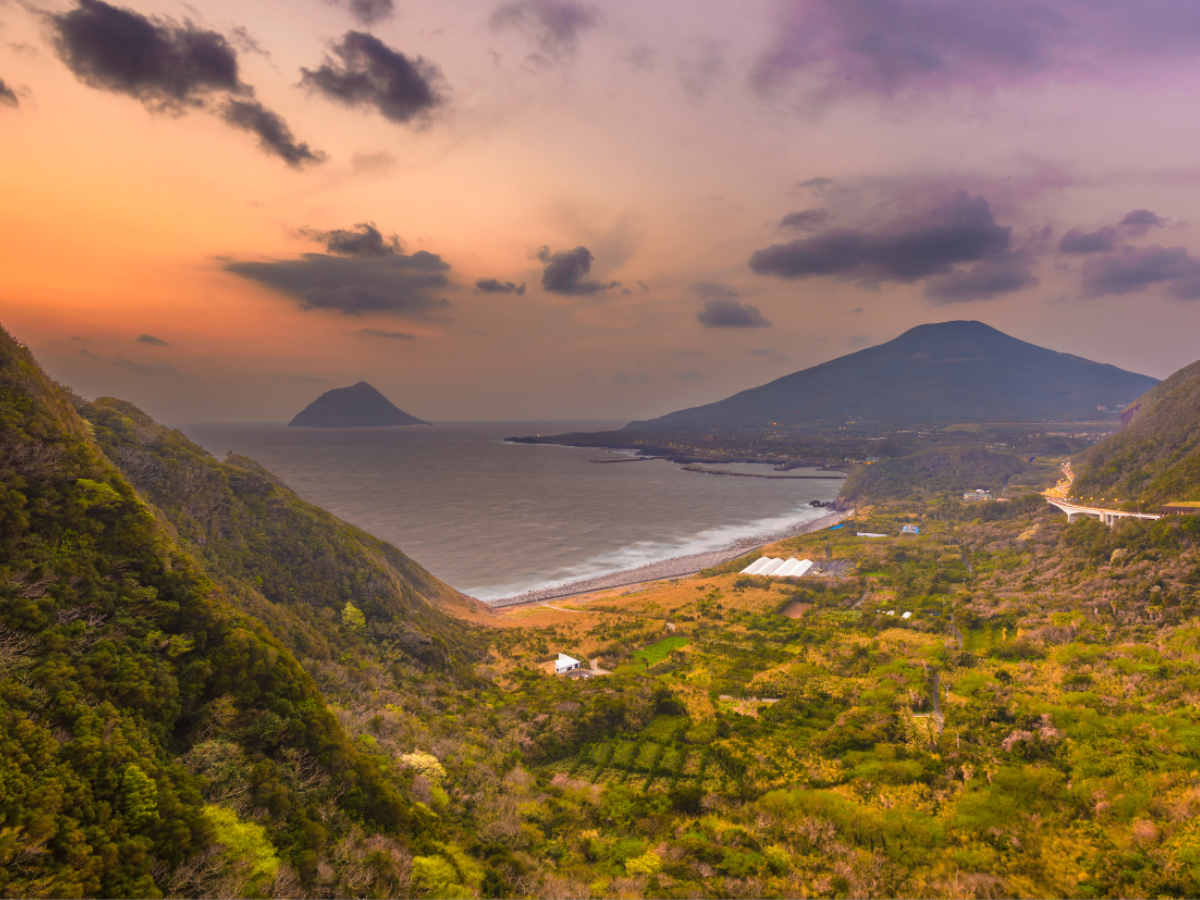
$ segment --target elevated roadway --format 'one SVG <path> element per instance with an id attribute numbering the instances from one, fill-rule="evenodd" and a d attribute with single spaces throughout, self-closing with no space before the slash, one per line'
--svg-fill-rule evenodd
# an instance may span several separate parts
<path id="1" fill-rule="evenodd" d="M 1162 515 L 1131 512 L 1088 505 L 1069 497 L 1070 488 L 1073 481 L 1073 473 L 1069 462 L 1062 467 L 1066 477 L 1054 487 L 1044 492 L 1047 502 L 1067 515 L 1069 524 L 1083 517 L 1095 518 L 1111 528 L 1122 519 L 1131 518 L 1155 520 L 1160 519 Z"/>

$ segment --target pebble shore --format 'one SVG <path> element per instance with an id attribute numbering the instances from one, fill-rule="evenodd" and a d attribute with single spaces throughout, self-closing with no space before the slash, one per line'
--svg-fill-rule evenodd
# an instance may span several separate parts
<path id="1" fill-rule="evenodd" d="M 821 530 L 837 524 L 852 514 L 854 510 L 833 512 L 774 534 L 744 538 L 722 549 L 699 554 L 670 558 L 636 568 L 558 584 L 486 602 L 493 609 L 534 603 L 611 588 L 695 574 L 703 569 L 722 564 L 767 544 L 789 537 Z"/>

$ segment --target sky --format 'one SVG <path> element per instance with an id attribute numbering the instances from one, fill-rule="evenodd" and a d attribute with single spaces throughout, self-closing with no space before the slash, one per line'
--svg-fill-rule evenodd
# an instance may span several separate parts
<path id="1" fill-rule="evenodd" d="M 975 319 L 1039 345 L 1162 378 L 1200 357 L 1200 116 L 1200 4 L 1182 2 L 869 0 L 604 0 L 291 0 L 273 3 L 157 0 L 0 0 L 0 324 L 30 346 L 50 375 L 85 397 L 122 396 L 166 422 L 286 421 L 320 393 L 366 379 L 407 412 L 428 420 L 641 419 L 708 402 L 940 320 Z"/>

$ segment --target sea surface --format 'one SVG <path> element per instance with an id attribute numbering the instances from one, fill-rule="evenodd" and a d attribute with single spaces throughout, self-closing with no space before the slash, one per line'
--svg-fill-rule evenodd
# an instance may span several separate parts
<path id="1" fill-rule="evenodd" d="M 485 602 L 553 584 L 629 569 L 671 557 L 720 549 L 739 539 L 768 535 L 824 514 L 808 501 L 834 499 L 842 481 L 739 478 L 687 472 L 665 460 L 596 464 L 589 460 L 623 458 L 633 454 L 587 448 L 506 443 L 505 437 L 614 429 L 624 423 L 590 421 L 454 423 L 396 428 L 342 429 L 289 428 L 281 424 L 187 424 L 176 427 L 222 460 L 228 450 L 254 459 L 285 481 L 302 498 L 392 544 L 452 586 Z M 732 471 L 777 474 L 768 465 L 721 465 Z M 794 470 L 786 474 L 818 474 L 809 470 Z"/>

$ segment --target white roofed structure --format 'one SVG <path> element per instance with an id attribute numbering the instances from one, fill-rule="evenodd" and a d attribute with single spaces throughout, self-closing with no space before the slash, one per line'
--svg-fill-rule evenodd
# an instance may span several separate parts
<path id="1" fill-rule="evenodd" d="M 790 558 L 783 563 L 774 573 L 774 577 L 787 577 L 793 574 L 793 573 L 801 561 L 794 558 Z"/>
<path id="2" fill-rule="evenodd" d="M 742 571 L 742 574 L 759 574 L 764 567 L 771 562 L 771 558 L 767 557 L 761 557 Z"/>
<path id="3" fill-rule="evenodd" d="M 560 652 L 557 660 L 555 664 L 555 670 L 558 675 L 570 671 L 579 669 L 581 665 L 580 661 L 572 658 Z"/>
<path id="4" fill-rule="evenodd" d="M 769 563 L 761 569 L 755 574 L 771 576 L 783 565 L 785 561 L 781 559 L 771 559 Z"/>

